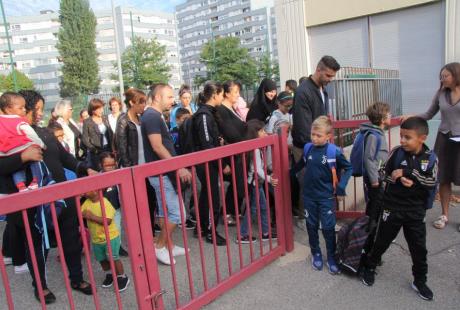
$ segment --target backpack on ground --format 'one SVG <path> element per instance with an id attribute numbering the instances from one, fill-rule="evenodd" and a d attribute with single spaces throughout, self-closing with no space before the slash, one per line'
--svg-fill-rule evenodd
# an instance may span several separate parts
<path id="1" fill-rule="evenodd" d="M 431 209 L 433 206 L 435 200 L 435 196 L 438 189 L 438 181 L 436 181 L 436 185 L 433 189 L 429 190 L 429 195 L 425 206 L 427 210 L 428 209 Z M 400 147 L 398 147 L 395 151 L 395 155 L 394 153 L 395 158 L 393 162 L 395 163 L 395 168 L 396 170 L 404 159 L 404 154 L 405 156 L 404 150 Z M 435 164 L 437 159 L 437 157 L 433 150 L 429 150 L 429 161 L 426 170 L 427 171 L 431 170 Z"/>
<path id="2" fill-rule="evenodd" d="M 354 141 L 350 157 L 350 161 L 352 166 L 353 176 L 361 176 L 365 175 L 364 159 L 365 145 L 367 139 L 369 135 L 375 136 L 377 140 L 376 147 L 376 152 L 374 156 L 374 160 L 376 160 L 381 144 L 381 137 L 380 133 L 376 130 L 370 129 L 363 133 L 359 131 Z"/>
<path id="3" fill-rule="evenodd" d="M 193 128 L 193 116 L 185 120 L 183 124 L 179 127 L 179 131 L 178 136 L 179 144 L 182 154 L 186 154 L 191 153 L 195 151 L 194 135 Z"/>
<path id="4" fill-rule="evenodd" d="M 339 176 L 337 170 L 336 156 L 337 152 L 337 146 L 331 143 L 328 143 L 327 148 L 326 154 L 327 160 L 328 165 L 331 170 L 332 176 L 332 182 L 334 190 L 334 194 L 339 180 Z M 305 163 L 309 163 L 307 159 L 310 152 L 313 146 L 313 144 L 311 143 L 307 143 L 304 147 L 303 157 L 305 161 Z"/>
<path id="5" fill-rule="evenodd" d="M 336 257 L 342 269 L 351 273 L 354 274 L 358 273 L 360 266 L 363 249 L 367 241 L 369 234 L 368 228 L 370 219 L 365 215 L 356 219 L 349 224 L 342 226 L 337 235 Z"/>

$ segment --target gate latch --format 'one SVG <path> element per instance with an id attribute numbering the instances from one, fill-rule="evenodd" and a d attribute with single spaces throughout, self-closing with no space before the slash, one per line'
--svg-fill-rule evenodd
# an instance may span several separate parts
<path id="1" fill-rule="evenodd" d="M 157 293 L 154 293 L 145 297 L 145 300 L 153 299 L 155 308 L 157 308 L 157 303 L 159 298 L 164 294 L 166 294 L 166 289 L 165 291 L 164 289 Z"/>

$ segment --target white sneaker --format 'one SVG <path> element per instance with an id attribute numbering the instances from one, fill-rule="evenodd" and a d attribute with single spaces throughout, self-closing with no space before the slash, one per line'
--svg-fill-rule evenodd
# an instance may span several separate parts
<path id="1" fill-rule="evenodd" d="M 186 253 L 185 248 L 175 245 L 174 246 L 172 250 L 172 253 L 174 257 L 179 256 L 184 256 Z M 190 252 L 190 249 L 188 249 L 188 252 Z"/>
<path id="2" fill-rule="evenodd" d="M 11 265 L 12 263 L 12 259 L 13 258 L 4 256 L 3 259 L 5 265 Z"/>
<path id="3" fill-rule="evenodd" d="M 24 264 L 20 266 L 15 266 L 14 269 L 15 274 L 20 274 L 29 272 L 29 269 L 27 263 Z"/>
<path id="4" fill-rule="evenodd" d="M 155 249 L 157 260 L 162 263 L 166 265 L 171 265 L 171 262 L 168 249 L 165 247 L 161 248 L 157 248 Z M 176 263 L 173 257 L 173 264 L 175 264 Z"/>

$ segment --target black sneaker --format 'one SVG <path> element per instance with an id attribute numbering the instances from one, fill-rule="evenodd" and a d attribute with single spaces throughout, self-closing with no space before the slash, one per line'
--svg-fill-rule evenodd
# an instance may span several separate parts
<path id="1" fill-rule="evenodd" d="M 117 282 L 119 290 L 119 292 L 126 290 L 130 282 L 128 277 L 126 275 L 124 276 L 117 276 Z"/>
<path id="2" fill-rule="evenodd" d="M 226 244 L 226 239 L 221 236 L 216 232 L 216 245 L 219 246 L 225 246 Z M 212 233 L 208 233 L 206 236 L 206 242 L 212 244 L 213 244 Z"/>
<path id="3" fill-rule="evenodd" d="M 419 297 L 420 297 L 425 300 L 429 301 L 433 300 L 433 293 L 431 289 L 425 284 L 427 283 L 419 283 L 413 282 L 412 284 L 412 288 L 418 293 Z"/>
<path id="4" fill-rule="evenodd" d="M 105 279 L 102 284 L 103 289 L 104 288 L 108 288 L 112 286 L 113 284 L 113 278 L 112 274 L 108 273 L 107 272 Z"/>
<path id="5" fill-rule="evenodd" d="M 120 247 L 119 254 L 121 257 L 128 257 L 129 255 L 127 251 L 122 247 Z"/>
<path id="6" fill-rule="evenodd" d="M 361 276 L 361 282 L 367 286 L 371 286 L 374 284 L 375 280 L 375 269 L 364 267 Z"/>
<path id="7" fill-rule="evenodd" d="M 189 218 L 187 221 L 186 219 L 185 226 L 186 230 L 188 230 L 195 229 L 195 225 L 196 226 Z M 180 227 L 182 227 L 182 224 L 177 225 Z"/>
<path id="8" fill-rule="evenodd" d="M 55 302 L 56 300 L 56 298 L 54 294 L 50 291 L 49 292 L 49 293 L 45 295 L 44 294 L 44 298 L 45 304 L 50 304 Z M 40 301 L 39 294 L 37 289 L 34 289 L 34 293 L 36 300 Z"/>
<path id="9" fill-rule="evenodd" d="M 250 243 L 250 239 L 249 236 L 241 236 L 241 243 L 244 244 L 248 244 Z M 252 239 L 252 241 L 253 243 L 257 241 L 257 238 L 253 236 Z M 238 244 L 238 239 L 237 237 L 235 242 Z"/>
<path id="10" fill-rule="evenodd" d="M 161 227 L 157 224 L 155 224 L 154 227 L 155 232 L 156 232 L 160 233 L 161 231 Z"/>
<path id="11" fill-rule="evenodd" d="M 263 234 L 262 237 L 262 241 L 268 241 L 270 240 L 268 232 L 267 234 Z M 272 240 L 276 240 L 277 238 L 277 233 L 273 231 L 271 233 L 271 238 Z"/>

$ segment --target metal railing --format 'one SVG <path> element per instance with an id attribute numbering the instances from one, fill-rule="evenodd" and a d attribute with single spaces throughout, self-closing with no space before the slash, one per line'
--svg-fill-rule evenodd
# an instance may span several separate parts
<path id="1" fill-rule="evenodd" d="M 335 120 L 349 120 L 366 119 L 365 113 L 368 106 L 377 101 L 389 102 L 392 115 L 402 115 L 402 109 L 401 81 L 399 75 L 399 71 L 395 70 L 367 68 L 359 68 L 345 67 L 337 72 L 336 79 L 327 86 L 330 99 L 330 110 Z"/>

